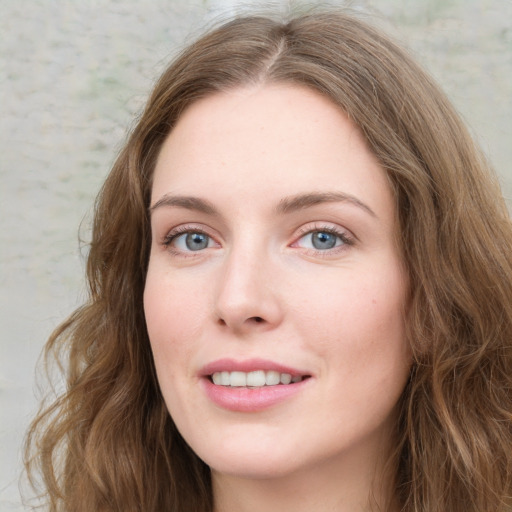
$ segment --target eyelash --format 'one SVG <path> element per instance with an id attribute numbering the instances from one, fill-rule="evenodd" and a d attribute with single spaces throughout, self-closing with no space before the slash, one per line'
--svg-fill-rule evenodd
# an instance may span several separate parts
<path id="1" fill-rule="evenodd" d="M 205 230 L 193 225 L 183 225 L 175 228 L 168 233 L 164 238 L 161 244 L 168 249 L 173 255 L 183 257 L 195 257 L 194 251 L 182 251 L 173 247 L 172 243 L 180 236 L 184 234 L 193 233 L 201 234 L 206 236 L 213 240 L 215 239 Z"/>
<path id="2" fill-rule="evenodd" d="M 312 249 L 304 248 L 312 254 L 318 255 L 322 257 L 327 257 L 341 251 L 346 250 L 348 246 L 353 246 L 355 242 L 354 237 L 349 235 L 346 230 L 344 230 L 328 225 L 314 225 L 301 228 L 295 241 L 292 246 L 296 244 L 308 234 L 319 233 L 328 233 L 337 237 L 341 240 L 342 244 L 326 250 Z"/>
<path id="3" fill-rule="evenodd" d="M 301 228 L 298 233 L 291 247 L 296 246 L 300 240 L 309 234 L 316 233 L 328 233 L 333 235 L 340 239 L 342 244 L 329 249 L 323 250 L 307 248 L 302 248 L 309 253 L 325 257 L 347 249 L 347 246 L 353 246 L 355 242 L 353 236 L 348 236 L 346 231 L 332 226 L 322 225 L 315 225 Z M 215 239 L 205 230 L 197 226 L 191 225 L 183 225 L 175 228 L 166 235 L 161 244 L 174 255 L 182 257 L 192 257 L 203 251 L 183 251 L 175 248 L 172 244 L 177 238 L 184 234 L 195 233 L 204 235 L 215 241 Z"/>

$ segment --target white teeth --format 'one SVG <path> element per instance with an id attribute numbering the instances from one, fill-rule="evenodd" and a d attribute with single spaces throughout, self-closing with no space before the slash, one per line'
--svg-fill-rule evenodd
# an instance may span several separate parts
<path id="1" fill-rule="evenodd" d="M 247 386 L 247 375 L 245 372 L 235 371 L 230 373 L 230 385 L 233 387 L 243 387 Z"/>
<path id="2" fill-rule="evenodd" d="M 291 383 L 296 383 L 302 380 L 302 376 L 291 376 L 291 374 L 285 373 L 280 373 L 276 371 L 268 371 L 258 370 L 246 373 L 239 371 L 227 372 L 229 371 L 216 372 L 212 374 L 212 380 L 215 385 L 238 387 L 255 387 L 272 386 L 280 384 L 287 385 Z"/>
<path id="3" fill-rule="evenodd" d="M 247 386 L 254 387 L 259 387 L 264 386 L 266 382 L 265 373 L 264 371 L 254 371 L 247 374 Z"/>
<path id="4" fill-rule="evenodd" d="M 282 373 L 280 376 L 280 380 L 281 384 L 290 384 L 292 379 L 292 378 L 290 374 Z"/>
<path id="5" fill-rule="evenodd" d="M 280 383 L 280 373 L 276 371 L 270 371 L 266 372 L 265 380 L 266 385 L 270 386 L 271 385 L 276 385 Z"/>

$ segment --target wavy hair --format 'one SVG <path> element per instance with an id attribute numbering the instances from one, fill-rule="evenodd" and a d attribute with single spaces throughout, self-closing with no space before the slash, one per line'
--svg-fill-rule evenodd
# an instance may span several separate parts
<path id="1" fill-rule="evenodd" d="M 410 378 L 401 398 L 395 457 L 389 462 L 394 475 L 394 496 L 403 512 L 477 512 L 510 510 L 512 463 L 512 229 L 507 210 L 489 167 L 449 102 L 427 74 L 390 39 L 354 15 L 338 11 L 315 11 L 284 21 L 265 16 L 250 16 L 234 19 L 213 30 L 185 49 L 159 79 L 139 120 L 97 198 L 87 271 L 90 299 L 53 333 L 45 348 L 46 357 L 56 355 L 66 372 L 66 391 L 52 403 L 44 405 L 31 426 L 26 440 L 26 465 L 34 485 L 40 473 L 50 511 L 141 511 L 212 512 L 213 502 L 209 469 L 189 448 L 176 430 L 159 390 L 145 324 L 142 301 L 150 242 L 148 210 L 153 172 L 162 143 L 190 104 L 205 96 L 251 84 L 285 83 L 306 86 L 335 102 L 358 125 L 386 173 L 396 201 L 400 243 L 409 276 L 408 337 L 414 357 Z"/>

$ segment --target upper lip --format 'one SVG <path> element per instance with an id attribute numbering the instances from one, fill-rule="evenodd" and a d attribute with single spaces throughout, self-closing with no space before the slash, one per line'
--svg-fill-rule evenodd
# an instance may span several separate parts
<path id="1" fill-rule="evenodd" d="M 302 370 L 278 363 L 270 360 L 254 358 L 245 360 L 237 360 L 230 358 L 223 358 L 211 362 L 205 365 L 200 371 L 201 376 L 209 376 L 216 372 L 227 371 L 231 372 L 236 371 L 248 372 L 260 370 L 269 371 L 275 371 L 289 374 L 293 377 L 310 375 L 309 373 Z"/>

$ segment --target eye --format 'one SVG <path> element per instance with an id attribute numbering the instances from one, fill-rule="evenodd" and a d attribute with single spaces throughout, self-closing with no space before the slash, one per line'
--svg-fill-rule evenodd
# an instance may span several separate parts
<path id="1" fill-rule="evenodd" d="M 176 233 L 172 233 L 167 236 L 165 241 L 165 245 L 170 246 L 176 250 L 184 252 L 196 252 L 215 246 L 213 239 L 205 233 L 200 231 L 185 231 L 187 232 Z"/>
<path id="2" fill-rule="evenodd" d="M 327 251 L 345 245 L 351 245 L 352 241 L 345 233 L 331 228 L 323 228 L 321 229 L 311 230 L 299 238 L 293 245 L 307 249 L 311 249 L 317 251 Z"/>

